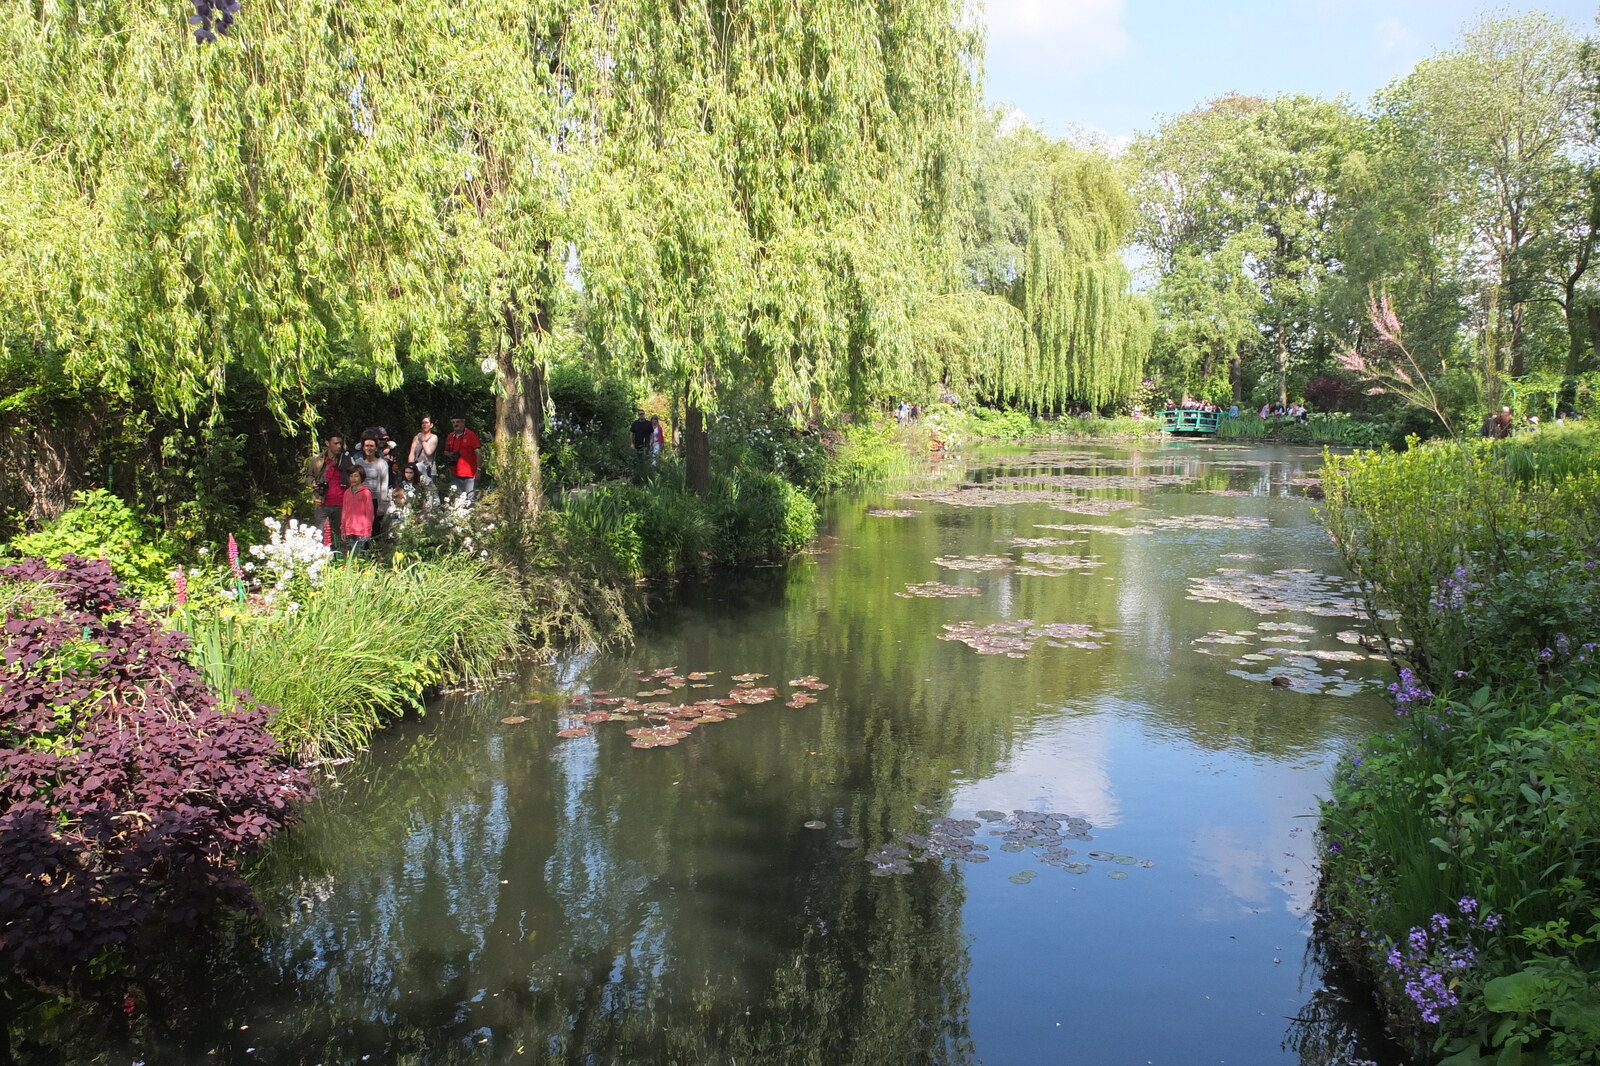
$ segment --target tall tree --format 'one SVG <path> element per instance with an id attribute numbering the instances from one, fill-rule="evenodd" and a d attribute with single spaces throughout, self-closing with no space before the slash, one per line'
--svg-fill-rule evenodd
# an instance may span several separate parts
<path id="1" fill-rule="evenodd" d="M 1304 96 L 1283 96 L 1269 100 L 1229 95 L 1165 124 L 1155 137 L 1140 138 L 1129 155 L 1137 175 L 1135 187 L 1144 218 L 1139 237 L 1168 278 L 1184 255 L 1213 256 L 1235 237 L 1250 237 L 1252 250 L 1244 266 L 1260 292 L 1258 324 L 1263 343 L 1257 348 L 1267 364 L 1276 397 L 1286 403 L 1291 363 L 1332 353 L 1336 343 L 1320 325 L 1319 301 L 1323 281 L 1336 266 L 1333 229 L 1341 171 L 1360 124 L 1345 105 Z"/>
<path id="2" fill-rule="evenodd" d="M 1380 95 L 1380 106 L 1398 122 L 1405 123 L 1446 181 L 1444 189 L 1470 227 L 1471 239 L 1464 251 L 1463 273 L 1480 275 L 1479 317 L 1486 335 L 1495 338 L 1493 368 L 1517 376 L 1524 372 L 1527 305 L 1538 293 L 1540 249 L 1552 254 L 1556 232 L 1585 216 L 1571 189 L 1583 186 L 1573 149 L 1587 138 L 1578 61 L 1579 44 L 1566 22 L 1540 12 L 1512 17 L 1487 17 L 1466 30 L 1459 49 L 1424 60 L 1406 77 Z M 1587 241 L 1567 242 L 1562 254 L 1570 266 L 1587 257 Z"/>
<path id="3" fill-rule="evenodd" d="M 1101 407 L 1126 399 L 1140 380 L 1149 350 L 1150 320 L 1148 301 L 1130 291 L 1130 274 L 1121 256 L 1133 223 L 1132 206 L 1120 171 L 1101 151 L 1049 139 L 1026 125 L 1002 133 L 991 117 L 990 133 L 977 150 L 978 178 L 969 197 L 977 203 L 964 257 L 971 282 L 983 292 L 1005 297 L 1017 310 L 1026 347 L 1014 357 L 971 363 L 966 373 L 973 387 L 991 399 L 1058 411 L 1075 402 Z M 1004 323 L 991 323 L 987 343 L 995 345 L 1008 336 Z"/>
<path id="4" fill-rule="evenodd" d="M 602 164 L 595 174 L 596 217 L 607 221 L 588 232 L 579 253 L 589 329 L 599 349 L 684 398 L 691 484 L 703 491 L 709 482 L 701 426 L 723 388 L 735 380 L 757 382 L 775 406 L 801 413 L 859 405 L 915 380 L 918 354 L 912 343 L 914 310 L 954 272 L 948 203 L 976 90 L 971 67 L 977 45 L 954 0 L 834 0 L 798 6 L 770 0 L 644 0 L 615 21 L 603 122 Z"/>
<path id="5" fill-rule="evenodd" d="M 313 419 L 308 396 L 334 373 L 353 367 L 392 387 L 408 372 L 460 375 L 485 359 L 500 388 L 500 453 L 518 452 L 525 499 L 536 503 L 540 359 L 563 295 L 573 114 L 593 96 L 593 9 L 561 0 L 530 4 L 501 0 L 297 0 L 251 5 L 226 35 L 198 48 L 183 31 L 180 9 L 157 0 L 9 6 L 1 24 L 10 75 L 0 92 L 0 216 L 52 244 L 0 243 L 0 275 L 17 281 L 0 310 L 0 332 L 13 343 L 60 351 L 79 380 L 148 395 L 167 411 L 202 415 L 227 390 L 251 383 L 283 424 Z M 41 203 L 32 190 L 55 190 Z"/>

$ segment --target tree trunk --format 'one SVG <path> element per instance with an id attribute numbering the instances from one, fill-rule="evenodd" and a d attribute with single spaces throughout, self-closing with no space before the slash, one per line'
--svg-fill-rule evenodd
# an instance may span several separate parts
<path id="1" fill-rule="evenodd" d="M 505 335 L 495 362 L 499 389 L 496 400 L 495 474 L 505 503 L 528 518 L 538 513 L 542 505 L 539 446 L 544 404 L 544 367 L 526 353 L 523 341 L 524 324 L 514 297 L 502 311 Z M 547 322 L 543 309 L 538 309 L 531 318 L 534 330 L 542 330 Z"/>
<path id="2" fill-rule="evenodd" d="M 1525 303 L 1518 300 L 1512 303 L 1510 311 L 1510 336 L 1509 340 L 1510 356 L 1510 377 L 1520 378 L 1524 372 L 1524 363 L 1523 338 L 1525 319 Z"/>
<path id="3" fill-rule="evenodd" d="M 1233 402 L 1243 407 L 1245 400 L 1243 373 L 1243 358 L 1236 353 L 1231 359 L 1229 365 L 1229 376 L 1232 389 Z"/>
<path id="4" fill-rule="evenodd" d="M 1275 342 L 1274 367 L 1277 380 L 1277 399 L 1280 404 L 1287 406 L 1287 377 L 1288 357 L 1287 332 L 1285 326 L 1279 325 L 1275 332 Z"/>
<path id="5" fill-rule="evenodd" d="M 1586 308 L 1586 318 L 1588 326 L 1588 334 L 1589 356 L 1591 363 L 1600 364 L 1600 305 Z"/>
<path id="6" fill-rule="evenodd" d="M 709 435 L 705 425 L 704 411 L 695 403 L 686 397 L 685 402 L 682 445 L 685 467 L 685 477 L 687 489 L 698 496 L 707 496 L 711 488 Z"/>

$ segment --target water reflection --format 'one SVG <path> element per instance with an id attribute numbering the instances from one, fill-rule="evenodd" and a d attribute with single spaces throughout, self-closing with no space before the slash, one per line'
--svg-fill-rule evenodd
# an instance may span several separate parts
<path id="1" fill-rule="evenodd" d="M 1308 815 L 1339 747 L 1385 714 L 1375 696 L 1312 696 L 1229 675 L 1229 659 L 1199 653 L 1196 638 L 1262 621 L 1242 605 L 1188 600 L 1189 580 L 1222 567 L 1332 569 L 1334 557 L 1293 479 L 1318 462 L 1310 451 L 1165 448 L 1075 449 L 981 461 L 950 473 L 1033 501 L 976 507 L 921 500 L 915 517 L 872 517 L 899 505 L 891 492 L 837 502 L 825 548 L 794 566 L 694 586 L 624 656 L 574 656 L 482 697 L 455 697 L 385 736 L 370 755 L 340 769 L 323 802 L 256 872 L 269 911 L 263 924 L 191 963 L 190 979 L 148 991 L 159 1007 L 132 1026 L 48 1036 L 83 1061 L 254 1062 L 872 1063 L 1192 1062 L 1197 1048 L 1231 1062 L 1314 1062 L 1330 1048 L 1369 1049 L 1324 988 L 1320 959 L 1302 969 L 1313 868 Z M 638 672 L 669 667 L 786 679 L 815 674 L 831 685 L 811 707 L 767 703 L 660 750 L 633 750 L 620 730 L 565 741 L 554 734 L 561 699 L 597 689 L 633 694 Z M 925 811 L 972 819 L 981 811 L 1060 811 L 1092 823 L 1094 842 L 1067 842 L 1087 871 L 1040 863 L 1038 849 L 1006 850 L 982 827 L 990 862 L 931 859 L 904 876 L 874 877 L 866 855 L 929 822 Z M 1024 620 L 1104 630 L 1104 648 L 1035 646 L 1018 660 L 937 639 L 948 623 Z M 934 559 L 1038 551 L 1098 556 L 1099 567 L 1051 575 L 960 571 L 974 598 L 902 598 L 907 584 L 953 579 Z M 1059 512 L 1041 493 L 1139 504 L 1089 515 Z M 1284 614 L 1326 636 L 1349 620 Z M 1147 861 L 1148 869 L 1084 858 L 1091 850 Z M 1074 545 L 1012 545 L 1041 535 L 1084 540 Z M 1264 519 L 1264 525 L 1191 521 L 1196 515 Z M 1092 472 L 1120 479 L 1097 489 L 1074 479 Z"/>

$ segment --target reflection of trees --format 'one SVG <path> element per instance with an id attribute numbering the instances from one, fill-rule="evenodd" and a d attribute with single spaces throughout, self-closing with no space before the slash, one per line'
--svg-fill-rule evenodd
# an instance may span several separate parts
<path id="1" fill-rule="evenodd" d="M 635 668 L 719 669 L 718 684 L 742 669 L 765 672 L 778 682 L 814 672 L 833 685 L 818 704 L 797 711 L 772 702 L 664 751 L 634 751 L 618 727 L 602 727 L 592 740 L 555 739 L 550 704 L 461 700 L 388 733 L 372 755 L 337 771 L 343 783 L 255 874 L 273 915 L 263 928 L 238 927 L 232 948 L 197 961 L 189 982 L 166 998 L 171 1020 L 130 1047 L 147 1063 L 229 1061 L 254 1045 L 253 1062 L 413 1061 L 520 1061 L 607 1062 L 970 1063 L 961 876 L 922 866 L 907 878 L 871 878 L 859 851 L 836 846 L 847 835 L 870 849 L 924 821 L 913 805 L 942 809 L 957 769 L 965 780 L 995 773 L 1037 716 L 1109 693 L 1137 694 L 1140 714 L 1198 744 L 1274 754 L 1324 742 L 1332 730 L 1327 701 L 1239 700 L 1237 682 L 1170 675 L 1164 656 L 1184 639 L 1174 623 L 1184 589 L 1156 587 L 1176 538 L 1095 536 L 1076 550 L 1105 556 L 1101 571 L 1052 579 L 976 574 L 985 596 L 952 601 L 897 598 L 907 581 L 953 580 L 930 563 L 939 554 L 1001 554 L 1035 522 L 1080 522 L 1080 517 L 1030 505 L 986 510 L 924 505 L 920 520 L 873 519 L 847 500 L 839 505 L 834 547 L 795 566 L 689 589 L 681 605 L 641 627 L 641 644 L 626 657 L 567 661 L 561 681 L 632 693 Z M 1019 618 L 1122 626 L 1104 651 L 1040 649 L 1026 661 L 984 657 L 938 637 L 943 621 Z M 1221 512 L 1235 503 L 1164 490 L 1162 509 Z M 498 719 L 519 713 L 531 722 L 503 728 Z"/>
<path id="2" fill-rule="evenodd" d="M 1320 934 L 1309 939 L 1302 973 L 1317 985 L 1304 1007 L 1291 1020 L 1283 1042 L 1284 1049 L 1297 1055 L 1302 1066 L 1322 1066 L 1327 1063 L 1370 1062 L 1376 1064 L 1400 1064 L 1407 1060 L 1402 1050 L 1385 1035 L 1378 1014 L 1370 1008 L 1371 991 L 1341 965 L 1324 938 Z"/>

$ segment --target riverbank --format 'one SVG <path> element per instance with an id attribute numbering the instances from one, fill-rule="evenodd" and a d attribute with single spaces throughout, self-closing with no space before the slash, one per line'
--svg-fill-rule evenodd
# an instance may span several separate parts
<path id="1" fill-rule="evenodd" d="M 1593 1063 L 1600 1052 L 1600 808 L 1600 586 L 1595 561 L 1600 505 L 1600 433 L 1568 428 L 1498 442 L 1432 443 L 1407 452 L 1331 458 L 1324 477 L 1326 522 L 1400 665 L 1394 728 L 1370 738 L 1342 762 L 1323 808 L 1321 910 L 1340 950 L 1378 989 L 1392 1028 L 1420 1058 L 1464 1066 L 1482 1062 Z"/>
<path id="2" fill-rule="evenodd" d="M 174 981 L 148 980 L 111 998 L 34 1020 L 27 1066 L 65 1060 L 163 1061 L 161 1047 L 204 1059 L 270 1064 L 377 1061 L 394 1049 L 428 1062 L 554 1046 L 598 1063 L 726 1060 L 856 1062 L 891 1054 L 936 1062 L 960 1041 L 959 1062 L 1180 1061 L 1196 1046 L 1227 1060 L 1290 1066 L 1319 1046 L 1393 1066 L 1382 1045 L 1353 1042 L 1362 1017 L 1305 943 L 1313 856 L 1307 819 L 1339 753 L 1382 720 L 1381 667 L 1338 638 L 1354 618 L 1252 610 L 1250 589 L 1290 566 L 1336 574 L 1335 553 L 1301 493 L 1321 458 L 1305 448 L 1205 448 L 1182 442 L 1169 447 L 987 447 L 961 453 L 944 476 L 834 495 L 822 504 L 825 537 L 789 566 L 723 570 L 675 585 L 629 646 L 519 664 L 513 677 L 480 692 L 452 692 L 382 731 L 370 749 L 325 772 L 320 799 L 250 872 L 266 914 L 207 951 L 169 951 Z M 623 705 L 719 698 L 749 674 L 782 696 L 719 709 L 671 746 L 636 748 L 628 730 L 653 728 L 666 706 L 624 712 Z M 941 839 L 968 820 L 986 863 L 933 854 L 901 873 L 872 859 L 907 833 Z M 1316 651 L 1323 684 L 1295 669 L 1295 688 L 1275 687 L 1242 653 L 1299 658 Z M 1090 841 L 1014 833 L 1018 810 L 1087 821 Z M 1015 655 L 985 652 L 1023 617 L 1052 630 Z M 1139 1024 L 1154 969 L 1168 990 L 1165 1024 Z M 792 680 L 812 678 L 816 703 L 786 706 Z M 1222 631 L 1250 630 L 1249 646 L 1215 644 Z M 642 717 L 584 724 L 597 712 Z"/>

